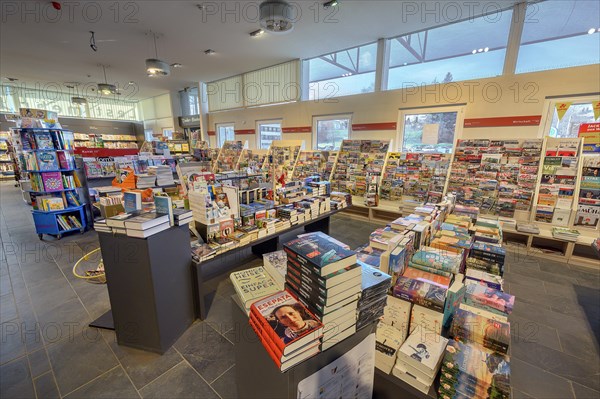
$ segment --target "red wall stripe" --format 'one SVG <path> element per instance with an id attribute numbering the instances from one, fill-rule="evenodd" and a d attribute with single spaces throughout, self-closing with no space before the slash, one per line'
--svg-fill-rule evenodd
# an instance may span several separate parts
<path id="1" fill-rule="evenodd" d="M 539 126 L 541 119 L 541 115 L 536 115 L 532 116 L 513 116 L 501 117 L 479 118 L 464 119 L 464 128 L 483 127 L 496 127 L 519 126 Z"/>
<path id="2" fill-rule="evenodd" d="M 207 131 L 208 136 L 214 136 L 216 135 L 216 131 L 209 131 L 211 130 Z"/>
<path id="3" fill-rule="evenodd" d="M 244 129 L 242 130 L 234 130 L 234 133 L 237 135 L 254 135 L 255 133 L 255 129 Z"/>
<path id="4" fill-rule="evenodd" d="M 310 126 L 304 126 L 300 127 L 286 127 L 282 128 L 282 133 L 311 133 L 312 131 L 312 127 Z"/>
<path id="5" fill-rule="evenodd" d="M 352 127 L 352 131 L 366 131 L 389 130 L 397 130 L 397 122 L 383 122 L 381 123 L 375 123 L 353 124 Z"/>

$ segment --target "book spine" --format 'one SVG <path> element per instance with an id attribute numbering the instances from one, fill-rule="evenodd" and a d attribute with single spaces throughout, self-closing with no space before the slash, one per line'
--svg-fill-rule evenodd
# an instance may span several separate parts
<path id="1" fill-rule="evenodd" d="M 286 279 L 288 275 L 292 281 L 300 288 L 305 291 L 307 297 L 319 301 L 325 305 L 327 302 L 327 290 L 314 281 L 309 279 L 303 279 L 301 274 L 298 274 L 296 270 L 291 268 L 286 275 Z"/>
<path id="2" fill-rule="evenodd" d="M 281 368 L 281 360 L 274 351 L 273 345 L 267 337 L 263 335 L 262 331 L 259 326 L 259 324 L 252 316 L 249 320 L 250 325 L 258 337 L 270 358 L 271 358 L 279 369 Z"/>
<path id="3" fill-rule="evenodd" d="M 266 337 L 270 338 L 274 345 L 280 353 L 284 353 L 285 345 L 282 340 L 273 329 L 266 319 L 263 317 L 252 303 L 250 310 L 250 316 L 254 315 L 256 324 L 263 333 L 264 334 L 259 334 L 259 337 L 263 335 Z"/>
<path id="4" fill-rule="evenodd" d="M 314 272 L 313 269 L 298 262 L 294 259 L 288 256 L 288 268 L 292 268 L 303 280 L 310 284 L 314 283 L 326 289 L 327 284 L 327 280 L 322 277 Z"/>
<path id="5" fill-rule="evenodd" d="M 287 247 L 284 246 L 284 249 L 288 255 L 288 259 L 290 257 L 295 260 L 300 264 L 308 268 L 313 271 L 315 275 L 320 276 L 322 277 L 321 272 L 321 268 L 314 264 L 312 261 L 300 254 Z"/>
<path id="6" fill-rule="evenodd" d="M 286 282 L 286 289 L 301 303 L 321 321 L 323 321 L 323 317 L 326 315 L 316 307 L 312 302 L 308 301 L 303 297 L 295 290 L 293 286 Z"/>

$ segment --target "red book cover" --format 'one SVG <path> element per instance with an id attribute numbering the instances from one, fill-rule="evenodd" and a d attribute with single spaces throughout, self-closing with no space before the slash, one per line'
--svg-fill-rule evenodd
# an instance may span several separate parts
<path id="1" fill-rule="evenodd" d="M 255 302 L 251 306 L 251 312 L 255 317 L 260 327 L 273 342 L 283 355 L 287 355 L 310 342 L 319 339 L 323 331 L 323 324 L 303 305 L 287 291 L 281 291 Z"/>
<path id="2" fill-rule="evenodd" d="M 407 267 L 403 275 L 404 276 L 416 280 L 424 281 L 438 285 L 442 285 L 448 288 L 452 282 L 450 277 L 445 276 L 431 273 L 413 268 L 411 267 Z"/>

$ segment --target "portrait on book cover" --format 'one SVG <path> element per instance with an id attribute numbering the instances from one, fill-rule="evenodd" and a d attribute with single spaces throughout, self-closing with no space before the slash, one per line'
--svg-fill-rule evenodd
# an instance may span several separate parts
<path id="1" fill-rule="evenodd" d="M 268 319 L 274 330 L 281 339 L 286 344 L 311 332 L 314 328 L 319 326 L 319 322 L 311 315 L 306 312 L 302 305 L 298 303 L 287 304 L 276 307 L 271 313 L 270 318 Z"/>

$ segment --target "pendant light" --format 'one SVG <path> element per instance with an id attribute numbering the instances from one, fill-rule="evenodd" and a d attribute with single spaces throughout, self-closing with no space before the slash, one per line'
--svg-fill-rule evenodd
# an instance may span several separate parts
<path id="1" fill-rule="evenodd" d="M 150 32 L 153 36 L 155 52 L 155 58 L 150 58 L 145 60 L 146 68 L 146 72 L 149 77 L 153 77 L 168 76 L 170 73 L 170 65 L 166 62 L 159 59 L 158 58 L 157 46 L 156 41 L 156 35 L 154 32 Z"/>
<path id="2" fill-rule="evenodd" d="M 107 83 L 107 79 L 106 74 L 105 65 L 101 65 L 103 70 L 104 78 L 104 83 L 98 83 L 97 86 L 99 92 L 103 95 L 113 95 L 117 93 L 117 89 L 115 85 Z"/>

